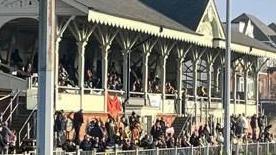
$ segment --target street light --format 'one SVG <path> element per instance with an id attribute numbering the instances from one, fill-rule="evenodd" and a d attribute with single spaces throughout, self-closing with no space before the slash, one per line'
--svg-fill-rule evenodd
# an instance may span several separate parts
<path id="1" fill-rule="evenodd" d="M 226 43 L 225 62 L 225 69 L 224 88 L 224 97 L 223 95 L 224 101 L 223 99 L 224 103 L 224 154 L 226 155 L 230 155 L 231 153 L 230 134 L 230 92 L 230 86 L 231 68 L 230 69 L 231 61 L 231 23 L 230 19 L 231 13 L 231 9 L 230 11 L 231 5 L 230 0 L 226 0 Z"/>

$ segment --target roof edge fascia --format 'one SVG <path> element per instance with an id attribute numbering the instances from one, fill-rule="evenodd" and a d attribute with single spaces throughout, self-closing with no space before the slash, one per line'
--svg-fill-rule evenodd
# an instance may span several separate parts
<path id="1" fill-rule="evenodd" d="M 116 27 L 129 30 L 131 31 L 135 31 L 144 33 L 158 37 L 162 37 L 164 38 L 187 42 L 196 44 L 200 46 L 212 47 L 213 46 L 213 42 L 212 38 L 205 37 L 202 35 L 198 34 L 194 34 L 188 33 L 181 31 L 168 28 L 165 28 L 161 25 L 159 26 L 143 22 L 121 17 L 116 16 L 94 10 L 90 8 L 88 12 L 88 21 L 91 21 L 95 23 Z M 162 32 L 160 32 L 160 31 L 161 26 L 162 28 Z"/>
<path id="2" fill-rule="evenodd" d="M 231 43 L 231 50 L 236 51 L 236 52 L 250 55 L 254 55 L 254 56 L 270 58 L 276 59 L 276 53 L 272 51 L 269 51 L 261 49 L 255 47 L 251 47 L 235 43 Z M 217 48 L 226 49 L 225 44 L 225 40 L 219 39 L 214 39 L 214 48 Z"/>

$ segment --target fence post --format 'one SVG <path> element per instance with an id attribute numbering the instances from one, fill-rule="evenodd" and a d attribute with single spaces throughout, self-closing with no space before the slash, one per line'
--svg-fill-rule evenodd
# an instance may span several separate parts
<path id="1" fill-rule="evenodd" d="M 248 142 L 246 142 L 246 146 L 245 153 L 247 155 L 249 153 L 248 146 Z"/>
<path id="2" fill-rule="evenodd" d="M 80 155 L 80 149 L 78 147 L 76 150 L 76 155 Z"/>
<path id="3" fill-rule="evenodd" d="M 96 151 L 97 152 L 95 148 L 92 150 L 92 155 L 96 155 Z"/>
<path id="4" fill-rule="evenodd" d="M 191 151 L 191 155 L 193 155 L 194 154 L 193 149 L 194 151 L 193 146 L 190 147 Z"/>
<path id="5" fill-rule="evenodd" d="M 260 148 L 259 142 L 257 142 L 257 147 L 256 148 L 257 150 L 256 154 L 259 155 L 260 155 L 259 150 L 259 146 Z"/>
<path id="6" fill-rule="evenodd" d="M 209 148 L 210 150 L 209 144 L 207 144 L 206 151 L 206 155 L 209 155 Z"/>
<path id="7" fill-rule="evenodd" d="M 10 114 L 11 116 L 9 122 L 10 125 L 12 122 L 12 117 L 13 103 L 13 99 L 11 99 L 9 111 L 10 111 L 8 116 L 8 118 Z"/>
<path id="8" fill-rule="evenodd" d="M 179 154 L 178 153 L 177 149 L 178 149 L 176 145 L 175 150 L 175 155 Z"/>
<path id="9" fill-rule="evenodd" d="M 269 151 L 270 153 L 269 148 L 269 142 L 267 142 L 266 147 L 266 154 L 269 155 Z"/>
<path id="10" fill-rule="evenodd" d="M 156 155 L 159 155 L 159 148 L 157 146 L 156 151 Z"/>
<path id="11" fill-rule="evenodd" d="M 28 121 L 27 126 L 27 137 L 29 140 L 30 136 L 30 131 L 29 133 L 30 129 L 30 123 Z"/>
<path id="12" fill-rule="evenodd" d="M 119 154 L 118 153 L 118 150 L 116 146 L 115 148 L 115 155 Z"/>
<path id="13" fill-rule="evenodd" d="M 137 147 L 135 151 L 136 153 L 134 154 L 139 155 L 139 149 Z"/>

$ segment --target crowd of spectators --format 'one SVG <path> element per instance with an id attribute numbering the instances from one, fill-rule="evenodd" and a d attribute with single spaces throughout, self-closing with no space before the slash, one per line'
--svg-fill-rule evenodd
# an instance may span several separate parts
<path id="1" fill-rule="evenodd" d="M 72 151 L 76 150 L 78 145 L 80 149 L 87 151 L 91 150 L 95 150 L 99 152 L 116 149 L 127 150 L 133 150 L 137 148 L 152 149 L 157 148 L 168 148 L 181 147 L 222 145 L 224 140 L 223 135 L 223 128 L 220 123 L 216 123 L 211 118 L 207 124 L 197 127 L 192 131 L 186 130 L 180 135 L 174 135 L 174 128 L 165 122 L 163 118 L 157 118 L 150 131 L 146 132 L 143 130 L 144 128 L 140 121 L 140 116 L 133 112 L 131 116 L 127 118 L 124 116 L 115 118 L 109 117 L 105 122 L 100 119 L 94 119 L 89 122 L 86 128 L 86 134 L 82 137 L 82 141 L 80 141 L 79 132 L 83 122 L 83 116 L 82 111 L 75 113 L 72 118 L 70 118 L 71 114 L 65 115 L 62 111 L 56 113 L 55 127 L 55 131 L 57 135 L 57 145 L 67 151 Z M 233 144 L 264 142 L 273 142 L 272 136 L 269 132 L 271 125 L 266 125 L 265 120 L 265 116 L 256 117 L 256 114 L 250 118 L 246 118 L 245 115 L 233 115 L 231 118 L 231 140 Z M 68 135 L 72 131 L 76 132 L 73 139 L 70 139 Z M 259 129 L 259 133 L 257 133 L 257 128 Z"/>
<path id="2" fill-rule="evenodd" d="M 148 93 L 159 93 L 163 92 L 161 90 L 161 86 L 159 78 L 155 77 L 153 80 L 149 80 L 148 83 Z M 141 92 L 143 91 L 143 87 L 142 83 L 140 79 L 138 79 L 134 81 L 132 85 L 132 91 L 137 92 Z M 174 88 L 170 82 L 166 82 L 165 85 L 165 93 L 168 94 L 175 94 L 176 92 L 175 88 Z"/>
<path id="3" fill-rule="evenodd" d="M 0 61 L 1 65 L 0 66 L 0 70 L 6 73 L 9 73 L 13 75 L 23 79 L 27 79 L 27 78 L 32 76 L 32 75 L 35 71 L 34 67 L 30 60 L 24 63 L 19 53 L 19 51 L 20 50 L 16 49 L 11 53 L 11 57 L 9 62 L 5 60 L 0 56 Z"/>

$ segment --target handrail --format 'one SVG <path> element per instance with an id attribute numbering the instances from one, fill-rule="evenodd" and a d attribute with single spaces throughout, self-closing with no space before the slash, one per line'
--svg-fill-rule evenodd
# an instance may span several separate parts
<path id="1" fill-rule="evenodd" d="M 14 112 L 17 108 L 18 107 L 18 103 L 17 103 L 10 113 L 6 120 L 6 122 L 11 118 Z"/>
<path id="2" fill-rule="evenodd" d="M 20 144 L 21 146 L 21 134 L 23 130 L 28 123 L 31 118 L 36 110 L 37 108 L 37 104 L 36 104 L 29 115 L 24 123 L 18 133 L 19 146 Z M 27 132 L 29 132 L 28 130 Z"/>
<path id="3" fill-rule="evenodd" d="M 118 93 L 122 94 L 126 92 L 122 90 L 116 90 L 108 89 L 108 92 L 113 93 Z"/>
<path id="4" fill-rule="evenodd" d="M 179 138 L 183 131 L 185 126 L 187 125 L 187 123 L 190 119 L 192 115 L 190 114 L 182 127 L 181 130 L 180 134 L 176 137 Z"/>
<path id="5" fill-rule="evenodd" d="M 84 90 L 94 91 L 98 91 L 103 92 L 104 90 L 105 89 L 97 88 L 84 88 Z"/>
<path id="6" fill-rule="evenodd" d="M 130 94 L 135 95 L 144 95 L 144 92 L 137 92 L 131 91 Z"/>
<path id="7" fill-rule="evenodd" d="M 21 91 L 17 90 L 17 91 L 14 95 L 9 104 L 3 112 L 2 116 L 3 115 L 5 115 L 5 114 L 9 108 L 10 108 L 13 103 L 13 102 L 17 96 L 18 96 Z"/>
<path id="8" fill-rule="evenodd" d="M 78 87 L 72 87 L 62 86 L 58 86 L 58 89 L 62 89 L 73 90 L 80 90 L 80 88 Z"/>
<path id="9" fill-rule="evenodd" d="M 0 101 L 4 100 L 10 97 L 11 97 L 11 93 L 5 96 L 0 98 Z"/>

